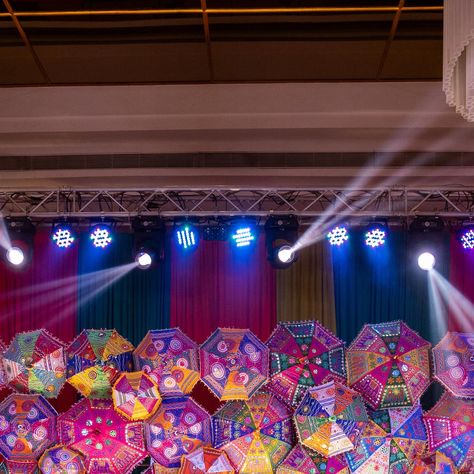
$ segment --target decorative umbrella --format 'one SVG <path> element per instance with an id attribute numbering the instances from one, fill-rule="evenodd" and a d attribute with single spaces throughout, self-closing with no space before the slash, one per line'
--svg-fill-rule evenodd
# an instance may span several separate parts
<path id="1" fill-rule="evenodd" d="M 199 448 L 187 455 L 183 456 L 180 469 L 178 474 L 203 474 L 210 473 L 231 474 L 235 473 L 225 452 L 206 446 Z"/>
<path id="2" fill-rule="evenodd" d="M 292 409 L 279 400 L 275 395 L 261 391 L 252 396 L 248 401 L 238 400 L 228 402 L 216 412 L 213 418 L 214 446 L 225 451 L 236 470 L 243 474 L 265 474 L 274 471 L 277 465 L 281 462 L 291 449 L 295 439 L 292 421 Z"/>
<path id="3" fill-rule="evenodd" d="M 429 350 L 431 345 L 401 321 L 396 321 L 384 323 L 365 325 L 357 337 L 347 350 L 348 384 L 362 394 L 365 399 L 374 409 L 412 406 L 419 399 L 430 383 L 430 373 Z"/>
<path id="4" fill-rule="evenodd" d="M 203 444 L 211 444 L 211 421 L 209 413 L 188 396 L 183 397 L 164 398 L 158 410 L 152 417 L 145 422 L 145 433 L 149 454 L 162 466 L 168 469 L 179 468 L 182 455 L 188 454 Z"/>
<path id="5" fill-rule="evenodd" d="M 341 456 L 325 457 L 317 453 L 306 448 L 300 444 L 297 444 L 290 452 L 283 462 L 283 463 L 279 465 L 276 471 L 276 474 L 349 474 L 349 470 L 345 461 Z"/>
<path id="6" fill-rule="evenodd" d="M 437 451 L 431 455 L 424 457 L 418 457 L 414 462 L 410 470 L 410 474 L 457 474 L 457 470 L 453 462 L 447 457 L 441 453 Z"/>
<path id="7" fill-rule="evenodd" d="M 453 397 L 450 393 L 445 392 L 435 406 L 425 414 L 424 419 L 428 437 L 428 446 L 430 452 L 439 451 L 452 460 L 458 470 L 472 472 L 469 470 L 474 470 L 474 400 L 464 400 Z"/>
<path id="8" fill-rule="evenodd" d="M 88 329 L 81 332 L 67 348 L 67 362 L 68 382 L 76 388 L 82 395 L 92 398 L 110 398 L 113 383 L 121 371 L 132 371 L 132 352 L 135 347 L 115 330 L 102 330 Z"/>
<path id="9" fill-rule="evenodd" d="M 352 473 L 361 474 L 372 472 L 391 474 L 404 473 L 408 472 L 411 463 L 426 451 L 426 434 L 423 422 L 423 415 L 421 407 L 418 403 L 416 406 L 409 408 L 387 409 L 376 411 L 369 411 L 370 420 L 362 432 L 360 441 L 355 450 L 345 453 L 346 460 Z"/>
<path id="10" fill-rule="evenodd" d="M 328 382 L 332 378 L 342 383 L 346 383 L 344 342 L 336 337 L 315 320 L 305 322 L 279 323 L 277 327 L 267 342 L 270 351 L 271 363 L 270 373 L 271 379 L 267 387 L 278 396 L 296 407 L 308 388 L 317 385 Z"/>
<path id="11" fill-rule="evenodd" d="M 267 381 L 269 370 L 269 354 L 268 349 L 250 330 L 238 329 L 217 329 L 202 345 L 200 349 L 201 371 L 201 379 L 211 391 L 221 400 L 232 400 L 237 399 L 246 400 L 250 397 Z"/>
<path id="12" fill-rule="evenodd" d="M 56 398 L 65 382 L 65 374 L 66 370 L 64 354 L 64 344 L 43 329 L 17 334 L 4 354 L 4 366 L 6 379 L 10 387 L 21 392 L 31 392 L 43 394 L 46 398 Z"/>
<path id="13" fill-rule="evenodd" d="M 55 425 L 57 413 L 42 395 L 11 394 L 0 403 L 0 454 L 9 462 L 21 462 L 28 463 L 35 462 L 45 449 L 57 440 Z"/>
<path id="14" fill-rule="evenodd" d="M 39 472 L 37 468 L 37 463 L 35 462 L 8 461 L 7 461 L 6 461 L 4 466 L 5 470 L 3 471 L 0 467 L 0 473 L 13 474 L 36 474 Z"/>
<path id="15" fill-rule="evenodd" d="M 4 353 L 6 349 L 6 347 L 2 340 L 0 338 L 0 389 L 4 388 L 7 384 L 6 376 L 3 368 L 4 364 L 3 360 L 4 358 Z"/>
<path id="16" fill-rule="evenodd" d="M 438 344 L 433 349 L 434 373 L 434 377 L 450 391 L 454 396 L 466 398 L 474 398 L 474 333 L 464 333 L 448 332 Z"/>
<path id="17" fill-rule="evenodd" d="M 158 383 L 160 392 L 163 397 L 172 396 L 180 396 L 190 393 L 200 377 L 198 355 L 198 345 L 185 335 L 178 327 L 174 329 L 153 330 L 149 331 L 133 353 L 134 360 L 136 368 L 144 371 Z"/>
<path id="18" fill-rule="evenodd" d="M 114 405 L 116 411 L 130 420 L 136 421 L 146 419 L 156 412 L 161 402 L 161 397 L 158 390 L 157 384 L 148 376 L 142 371 L 137 372 L 123 372 L 117 379 L 114 385 L 112 393 L 112 398 Z"/>
<path id="19" fill-rule="evenodd" d="M 129 422 L 114 410 L 112 401 L 106 400 L 82 399 L 67 411 L 58 417 L 58 430 L 60 441 L 65 446 L 82 454 L 87 472 L 93 474 L 103 473 L 116 474 L 125 474 L 131 472 L 137 464 L 147 456 L 141 422 Z"/>
<path id="20" fill-rule="evenodd" d="M 335 381 L 330 382 L 308 389 L 294 415 L 297 433 L 301 444 L 327 457 L 336 455 L 354 449 L 359 435 L 368 421 L 368 416 L 362 398 L 358 393 Z"/>
<path id="21" fill-rule="evenodd" d="M 40 470 L 43 474 L 86 474 L 86 471 L 82 455 L 77 452 L 62 445 L 57 445 L 45 451 L 41 457 L 38 463 Z"/>

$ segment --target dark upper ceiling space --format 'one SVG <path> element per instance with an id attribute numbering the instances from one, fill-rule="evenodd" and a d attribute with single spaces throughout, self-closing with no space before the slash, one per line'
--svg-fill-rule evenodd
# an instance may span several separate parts
<path id="1" fill-rule="evenodd" d="M 0 0 L 0 86 L 25 85 L 114 84 L 304 81 L 367 81 L 440 80 L 442 69 L 442 33 L 443 1 L 437 0 L 176 0 Z"/>

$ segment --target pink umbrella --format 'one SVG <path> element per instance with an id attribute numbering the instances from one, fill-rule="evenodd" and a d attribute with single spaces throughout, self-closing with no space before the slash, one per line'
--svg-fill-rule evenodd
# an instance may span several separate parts
<path id="1" fill-rule="evenodd" d="M 111 400 L 83 399 L 66 412 L 58 417 L 58 430 L 61 443 L 83 455 L 87 472 L 91 474 L 101 474 L 106 472 L 112 474 L 125 474 L 131 472 L 146 456 L 145 444 L 141 422 L 129 422 L 115 411 Z"/>

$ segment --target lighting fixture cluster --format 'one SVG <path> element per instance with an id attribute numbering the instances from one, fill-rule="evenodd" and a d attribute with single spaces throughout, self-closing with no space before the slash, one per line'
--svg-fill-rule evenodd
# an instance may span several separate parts
<path id="1" fill-rule="evenodd" d="M 385 244 L 386 233 L 385 230 L 384 230 L 377 227 L 376 228 L 369 230 L 365 235 L 365 244 L 370 247 L 373 248 L 379 247 Z"/>
<path id="2" fill-rule="evenodd" d="M 327 234 L 327 235 L 330 245 L 335 246 L 340 246 L 342 245 L 349 240 L 349 235 L 347 230 L 346 227 L 342 226 L 338 226 L 334 228 Z"/>
<path id="3" fill-rule="evenodd" d="M 460 238 L 463 249 L 472 250 L 474 249 L 474 230 L 473 228 L 469 228 L 462 231 Z"/>

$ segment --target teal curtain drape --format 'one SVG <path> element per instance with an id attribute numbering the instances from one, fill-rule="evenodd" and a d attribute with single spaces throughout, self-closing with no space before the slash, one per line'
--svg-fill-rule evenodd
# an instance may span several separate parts
<path id="1" fill-rule="evenodd" d="M 78 294 L 77 331 L 87 328 L 115 328 L 136 346 L 149 329 L 169 328 L 170 272 L 169 258 L 144 271 L 135 268 L 130 264 L 133 260 L 133 235 L 125 233 L 115 233 L 113 243 L 104 249 L 96 249 L 91 246 L 86 234 L 80 240 L 78 267 L 79 275 Z"/>

